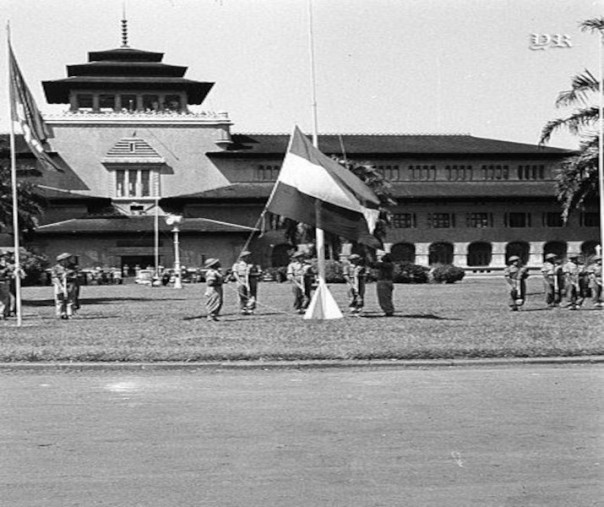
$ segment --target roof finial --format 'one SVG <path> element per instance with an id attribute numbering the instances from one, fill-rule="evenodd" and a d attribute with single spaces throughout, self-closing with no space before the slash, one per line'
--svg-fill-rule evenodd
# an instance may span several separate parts
<path id="1" fill-rule="evenodd" d="M 123 14 L 121 22 L 122 40 L 122 46 L 120 47 L 127 48 L 128 48 L 128 31 L 126 15 L 126 4 L 125 0 L 123 2 Z"/>

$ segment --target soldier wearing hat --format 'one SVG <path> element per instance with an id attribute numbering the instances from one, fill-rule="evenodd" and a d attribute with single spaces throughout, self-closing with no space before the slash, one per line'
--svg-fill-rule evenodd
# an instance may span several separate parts
<path id="1" fill-rule="evenodd" d="M 14 275 L 14 271 L 8 262 L 8 253 L 0 250 L 0 320 L 5 320 L 10 316 L 11 308 L 11 298 L 10 287 L 11 281 Z"/>
<path id="2" fill-rule="evenodd" d="M 589 281 L 589 286 L 591 290 L 591 295 L 593 303 L 596 308 L 600 308 L 604 307 L 602 288 L 602 258 L 600 254 L 593 256 L 591 265 L 587 269 Z"/>
<path id="3" fill-rule="evenodd" d="M 542 266 L 541 271 L 542 275 L 543 275 L 546 303 L 549 307 L 555 307 L 559 306 L 563 285 L 562 272 L 557 255 L 552 253 L 548 253 Z"/>
<path id="4" fill-rule="evenodd" d="M 571 310 L 578 310 L 584 301 L 584 297 L 582 284 L 582 280 L 585 274 L 583 266 L 579 263 L 579 254 L 573 253 L 568 255 L 568 260 L 562 267 L 562 272 L 564 279 L 564 293 L 567 303 L 567 307 Z"/>
<path id="5" fill-rule="evenodd" d="M 287 268 L 287 278 L 292 285 L 292 290 L 294 297 L 294 310 L 300 314 L 304 313 L 310 302 L 311 297 L 313 277 L 311 265 L 308 262 L 304 253 L 299 251 L 293 254 L 291 261 Z"/>
<path id="6" fill-rule="evenodd" d="M 223 304 L 223 287 L 224 279 L 220 269 L 221 265 L 219 259 L 211 258 L 206 261 L 204 266 L 206 269 L 205 277 L 206 283 L 206 290 L 205 294 L 206 298 L 207 320 L 210 321 L 217 321 L 219 320 L 218 316 Z"/>
<path id="7" fill-rule="evenodd" d="M 54 288 L 56 318 L 67 319 L 71 318 L 79 306 L 78 299 L 78 293 L 79 289 L 78 282 L 78 272 L 76 264 L 72 260 L 72 254 L 66 252 L 56 256 L 57 264 L 51 268 L 51 277 Z"/>
<path id="8" fill-rule="evenodd" d="M 509 304 L 511 311 L 518 311 L 520 307 L 524 304 L 526 295 L 526 280 L 529 276 L 528 269 L 524 266 L 522 266 L 520 257 L 516 256 L 511 256 L 508 260 L 508 265 L 504 271 L 504 277 L 510 288 L 510 300 Z"/>
<path id="9" fill-rule="evenodd" d="M 353 316 L 359 316 L 364 306 L 364 300 L 367 272 L 365 263 L 359 254 L 351 254 L 348 259 L 348 264 L 344 265 L 343 270 L 343 275 L 345 280 L 348 285 L 349 307 L 350 314 Z"/>
<path id="10" fill-rule="evenodd" d="M 371 262 L 369 267 L 373 268 L 376 278 L 376 290 L 378 303 L 383 312 L 386 317 L 390 317 L 394 315 L 393 293 L 394 287 L 394 263 L 390 254 L 383 251 L 377 251 L 377 261 Z"/>
<path id="11" fill-rule="evenodd" d="M 240 253 L 238 261 L 232 267 L 232 276 L 237 284 L 237 288 L 240 310 L 243 315 L 249 315 L 253 314 L 256 308 L 257 298 L 258 283 L 261 273 L 259 266 L 255 265 L 251 262 L 251 251 L 245 250 Z"/>

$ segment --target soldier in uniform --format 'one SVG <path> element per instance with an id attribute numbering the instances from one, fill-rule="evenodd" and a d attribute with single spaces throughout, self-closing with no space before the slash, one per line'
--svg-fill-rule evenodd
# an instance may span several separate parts
<path id="1" fill-rule="evenodd" d="M 57 258 L 57 263 L 51 270 L 51 276 L 54 289 L 56 314 L 57 318 L 68 319 L 72 317 L 75 311 L 79 308 L 78 293 L 79 289 L 77 265 L 72 260 L 72 255 L 69 253 L 61 253 Z"/>
<path id="2" fill-rule="evenodd" d="M 348 257 L 349 264 L 345 265 L 343 271 L 343 275 L 345 280 L 348 285 L 349 305 L 349 311 L 352 316 L 359 316 L 364 306 L 364 299 L 367 274 L 365 264 L 359 254 L 353 254 Z"/>
<path id="3" fill-rule="evenodd" d="M 310 303 L 313 278 L 310 264 L 306 261 L 304 252 L 297 252 L 292 255 L 292 259 L 287 268 L 287 277 L 292 285 L 292 291 L 294 295 L 294 309 L 300 314 L 304 313 Z"/>
<path id="4" fill-rule="evenodd" d="M 218 316 L 223 304 L 223 287 L 224 279 L 220 269 L 221 266 L 219 260 L 214 258 L 211 258 L 206 261 L 205 266 L 207 270 L 205 276 L 207 288 L 205 294 L 206 298 L 207 320 L 210 321 L 217 321 L 219 320 Z"/>
<path id="5" fill-rule="evenodd" d="M 371 267 L 375 269 L 376 277 L 376 290 L 379 305 L 387 318 L 394 315 L 393 295 L 394 281 L 393 283 L 394 273 L 394 265 L 391 257 L 389 253 L 384 253 L 378 256 L 378 260 L 370 264 Z"/>
<path id="6" fill-rule="evenodd" d="M 555 307 L 559 306 L 563 284 L 560 266 L 556 254 L 550 253 L 545 256 L 545 260 L 541 269 L 541 272 L 543 276 L 546 300 L 547 307 Z"/>
<path id="7" fill-rule="evenodd" d="M 10 287 L 11 281 L 14 275 L 13 270 L 7 261 L 8 253 L 0 250 L 0 320 L 5 320 L 10 316 L 11 308 L 11 298 Z"/>
<path id="8" fill-rule="evenodd" d="M 568 260 L 562 267 L 562 271 L 564 278 L 565 300 L 566 298 L 569 310 L 578 310 L 582 304 L 584 299 L 583 292 L 581 285 L 581 279 L 583 278 L 584 272 L 583 266 L 579 264 L 579 254 L 571 254 L 568 256 Z"/>
<path id="9" fill-rule="evenodd" d="M 521 266 L 521 259 L 517 256 L 511 256 L 508 260 L 508 265 L 504 271 L 504 276 L 510 288 L 510 300 L 509 304 L 511 311 L 518 311 L 520 306 L 524 305 L 526 294 L 526 279 L 529 275 L 528 270 L 525 266 Z"/>
<path id="10" fill-rule="evenodd" d="M 593 262 L 587 269 L 593 304 L 596 308 L 600 308 L 604 307 L 602 288 L 602 258 L 599 254 L 593 257 Z"/>
<path id="11" fill-rule="evenodd" d="M 237 283 L 237 288 L 240 310 L 243 315 L 249 315 L 253 314 L 256 308 L 258 283 L 261 273 L 260 267 L 251 263 L 251 252 L 246 250 L 240 253 L 239 260 L 232 266 L 232 275 Z"/>

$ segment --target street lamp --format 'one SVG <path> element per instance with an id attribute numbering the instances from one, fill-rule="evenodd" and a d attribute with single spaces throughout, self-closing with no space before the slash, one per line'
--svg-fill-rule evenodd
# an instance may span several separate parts
<path id="1" fill-rule="evenodd" d="M 180 266 L 179 245 L 179 225 L 183 222 L 183 217 L 179 215 L 168 215 L 166 222 L 168 226 L 173 226 L 172 231 L 174 238 L 174 273 L 175 271 L 174 288 L 177 289 L 182 289 L 181 270 Z"/>

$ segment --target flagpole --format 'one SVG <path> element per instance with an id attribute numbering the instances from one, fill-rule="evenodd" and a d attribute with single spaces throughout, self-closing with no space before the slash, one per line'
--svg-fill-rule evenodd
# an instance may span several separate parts
<path id="1" fill-rule="evenodd" d="M 599 122 L 598 175 L 599 196 L 600 214 L 600 249 L 599 254 L 604 255 L 604 116 L 603 112 L 604 108 L 603 104 L 604 96 L 604 80 L 603 59 L 604 33 L 601 29 L 599 32 L 599 50 L 598 54 L 599 58 Z"/>
<path id="2" fill-rule="evenodd" d="M 13 97 L 11 91 L 12 90 L 11 81 L 10 64 L 8 67 L 9 98 L 8 105 L 8 115 L 10 127 L 11 176 L 12 196 L 13 226 L 14 252 L 14 261 L 15 269 L 14 273 L 15 279 L 15 306 L 17 322 L 17 326 L 22 326 L 21 283 L 21 279 L 20 275 L 21 271 L 20 254 L 19 230 L 18 209 L 17 171 L 16 166 L 16 148 L 14 126 L 12 110 Z M 10 24 L 7 22 L 7 61 L 10 61 Z"/>

